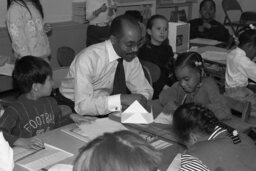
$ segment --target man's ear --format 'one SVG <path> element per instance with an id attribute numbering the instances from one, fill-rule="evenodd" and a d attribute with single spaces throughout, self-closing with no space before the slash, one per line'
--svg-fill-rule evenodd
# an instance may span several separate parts
<path id="1" fill-rule="evenodd" d="M 152 33 L 151 29 L 148 29 L 146 30 L 148 35 L 151 35 Z"/>
<path id="2" fill-rule="evenodd" d="M 117 44 L 117 38 L 113 35 L 111 35 L 110 38 L 110 40 L 113 45 Z"/>

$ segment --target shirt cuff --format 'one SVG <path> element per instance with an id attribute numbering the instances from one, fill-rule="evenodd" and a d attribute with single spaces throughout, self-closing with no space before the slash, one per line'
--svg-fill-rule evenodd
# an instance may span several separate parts
<path id="1" fill-rule="evenodd" d="M 116 95 L 108 96 L 107 102 L 108 106 L 108 109 L 110 112 L 121 111 L 122 106 L 121 105 L 121 98 L 120 100 L 121 96 L 120 98 L 121 95 L 120 94 Z"/>

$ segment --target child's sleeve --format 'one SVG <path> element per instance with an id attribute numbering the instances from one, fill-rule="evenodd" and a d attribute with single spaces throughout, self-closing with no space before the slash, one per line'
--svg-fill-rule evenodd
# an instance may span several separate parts
<path id="1" fill-rule="evenodd" d="M 18 116 L 17 112 L 14 108 L 10 106 L 5 111 L 3 115 L 0 119 L 0 130 L 2 131 L 5 138 L 9 143 L 11 147 L 14 143 L 19 137 L 12 134 L 13 127 L 14 128 L 15 128 L 17 124 Z"/>
<path id="2" fill-rule="evenodd" d="M 20 13 L 19 9 L 14 9 L 16 10 L 13 10 L 9 13 L 8 13 L 6 22 L 9 34 L 12 41 L 12 46 L 15 52 L 16 54 L 17 52 L 18 57 L 21 57 L 29 54 L 30 51 L 27 42 L 28 44 L 29 40 L 27 40 L 27 37 L 25 33 L 25 23 L 28 21 L 24 21 L 24 17 L 21 16 Z"/>
<path id="3" fill-rule="evenodd" d="M 177 81 L 175 84 L 174 82 L 174 85 L 169 88 L 165 89 L 164 91 L 163 89 L 159 96 L 159 101 L 161 105 L 163 108 L 163 113 L 168 114 L 173 113 L 174 110 L 176 110 L 178 101 L 177 96 L 178 98 L 178 93 L 179 85 Z"/>
<path id="4" fill-rule="evenodd" d="M 216 83 L 213 79 L 209 79 L 207 82 L 208 87 L 207 88 L 209 98 L 210 102 L 210 104 L 208 104 L 208 108 L 212 110 L 218 119 L 223 120 L 232 118 L 231 117 L 231 112 L 229 107 L 227 106 L 225 98 L 223 95 L 221 95 L 218 87 Z"/>

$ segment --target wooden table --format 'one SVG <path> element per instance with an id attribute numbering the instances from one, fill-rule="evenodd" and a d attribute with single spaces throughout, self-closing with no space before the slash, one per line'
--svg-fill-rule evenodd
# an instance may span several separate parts
<path id="1" fill-rule="evenodd" d="M 74 160 L 78 154 L 78 150 L 83 146 L 87 144 L 86 143 L 80 140 L 61 131 L 61 129 L 66 128 L 71 128 L 75 126 L 75 124 L 72 124 L 47 132 L 44 134 L 37 136 L 40 138 L 46 143 L 57 147 L 74 154 L 74 156 L 66 159 L 58 163 L 67 164 L 72 164 Z M 161 150 L 162 154 L 162 160 L 160 166 L 160 170 L 166 170 L 176 155 L 178 153 L 184 151 L 184 147 L 176 143 L 173 143 L 173 145 L 163 150 Z M 14 171 L 27 171 L 24 168 L 16 164 L 15 165 Z"/>

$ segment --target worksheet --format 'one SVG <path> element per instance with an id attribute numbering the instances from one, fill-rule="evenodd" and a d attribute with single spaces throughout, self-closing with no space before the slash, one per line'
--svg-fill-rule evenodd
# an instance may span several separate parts
<path id="1" fill-rule="evenodd" d="M 19 160 L 16 161 L 16 164 L 21 166 L 25 168 L 30 171 L 37 171 L 41 169 L 57 163 L 65 159 L 73 156 L 73 154 L 56 147 L 48 144 L 45 144 L 45 149 L 38 150 L 37 152 L 33 153 L 30 154 L 32 155 L 28 155 Z"/>

